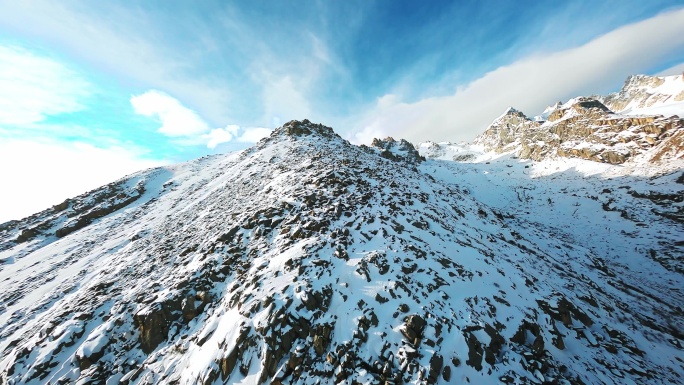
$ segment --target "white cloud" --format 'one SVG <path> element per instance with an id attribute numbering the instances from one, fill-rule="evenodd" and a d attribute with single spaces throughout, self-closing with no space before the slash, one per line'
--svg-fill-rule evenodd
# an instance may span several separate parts
<path id="1" fill-rule="evenodd" d="M 207 141 L 207 148 L 214 149 L 218 144 L 229 142 L 236 136 L 240 126 L 234 125 L 229 125 L 224 128 L 217 128 L 210 131 L 205 137 Z"/>
<path id="2" fill-rule="evenodd" d="M 237 140 L 241 142 L 248 143 L 254 143 L 267 136 L 273 131 L 267 128 L 253 127 L 251 128 L 246 128 Z"/>
<path id="3" fill-rule="evenodd" d="M 67 198 L 76 196 L 139 170 L 160 165 L 166 162 L 144 159 L 142 151 L 128 147 L 115 147 L 100 148 L 87 144 L 75 142 L 69 143 L 50 140 L 3 139 L 0 143 L 0 165 L 16 165 L 16 167 L 0 167 L 0 178 L 3 182 L 3 187 L 0 191 L 0 223 L 14 219 L 20 219 L 59 203 Z"/>
<path id="4" fill-rule="evenodd" d="M 311 108 L 307 99 L 301 91 L 306 90 L 308 86 L 307 81 L 301 79 L 295 80 L 291 76 L 287 76 L 280 78 L 276 78 L 268 74 L 262 74 L 262 77 L 271 79 L 264 86 L 264 102 L 265 114 L 264 121 L 271 121 L 275 119 L 282 121 L 288 121 L 294 119 L 300 119 L 311 118 Z"/>
<path id="5" fill-rule="evenodd" d="M 209 127 L 205 121 L 192 110 L 184 106 L 176 99 L 162 92 L 155 90 L 150 90 L 141 95 L 131 97 L 130 101 L 136 113 L 150 117 L 157 117 L 160 121 L 162 125 L 158 130 L 162 134 L 173 137 L 198 135 L 209 131 Z"/>
<path id="6" fill-rule="evenodd" d="M 141 7 L 112 3 L 95 3 L 72 1 L 66 3 L 38 0 L 39 1 L 2 2 L 0 20 L 3 30 L 40 41 L 46 41 L 62 48 L 73 56 L 126 82 L 130 81 L 140 84 L 147 84 L 154 88 L 161 88 L 172 94 L 183 95 L 183 99 L 197 105 L 199 114 L 218 122 L 227 118 L 226 104 L 230 102 L 230 97 L 219 77 L 208 74 L 199 78 L 187 70 L 196 67 L 197 59 L 196 52 L 170 49 L 175 46 L 173 39 L 169 42 L 169 34 L 158 28 L 163 23 L 155 13 L 144 12 Z M 206 26 L 189 17 L 178 21 L 180 25 L 175 30 L 197 31 Z"/>
<path id="7" fill-rule="evenodd" d="M 237 125 L 230 124 L 223 128 L 210 129 L 207 123 L 192 110 L 184 106 L 176 99 L 162 92 L 155 90 L 150 90 L 141 95 L 131 97 L 130 101 L 136 112 L 141 115 L 158 118 L 162 125 L 157 131 L 163 134 L 175 138 L 174 143 L 185 146 L 190 146 L 206 144 L 207 148 L 212 149 L 223 143 L 234 141 L 246 143 L 253 143 L 266 136 L 272 131 L 267 128 L 256 127 L 242 128 Z"/>
<path id="8" fill-rule="evenodd" d="M 211 130 L 208 134 L 202 136 L 202 140 L 207 141 L 207 148 L 214 149 L 220 144 L 229 142 L 234 140 L 243 143 L 254 143 L 267 136 L 271 133 L 272 129 L 257 127 L 241 128 L 236 125 L 229 125 L 224 128 L 219 128 Z M 238 134 L 241 130 L 242 132 Z"/>
<path id="9" fill-rule="evenodd" d="M 58 61 L 38 55 L 19 47 L 7 46 L 0 46 L 0 124 L 15 125 L 24 125 L 43 121 L 47 116 L 77 111 L 82 109 L 81 99 L 90 95 L 91 85 L 74 72 Z"/>
<path id="10" fill-rule="evenodd" d="M 491 121 L 499 115 L 509 106 L 514 106 L 530 115 L 541 112 L 545 106 L 558 100 L 575 96 L 608 91 L 621 84 L 628 75 L 646 71 L 665 59 L 684 49 L 684 9 L 677 9 L 646 20 L 622 27 L 578 47 L 553 53 L 528 57 L 488 73 L 449 96 L 428 98 L 411 103 L 405 103 L 392 97 L 380 99 L 374 110 L 367 114 L 357 133 L 380 131 L 411 140 L 471 140 L 485 129 Z"/>

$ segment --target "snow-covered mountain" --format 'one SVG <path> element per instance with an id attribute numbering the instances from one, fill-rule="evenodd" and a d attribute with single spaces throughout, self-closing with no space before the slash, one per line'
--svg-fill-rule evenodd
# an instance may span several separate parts
<path id="1" fill-rule="evenodd" d="M 548 107 L 541 115 L 530 118 L 521 112 L 511 108 L 493 122 L 486 131 L 474 140 L 474 144 L 482 146 L 486 150 L 501 153 L 514 153 L 521 158 L 539 160 L 556 157 L 572 157 L 614 164 L 622 164 L 632 159 L 645 159 L 656 162 L 663 160 L 684 158 L 684 76 L 654 77 L 642 75 L 628 77 L 621 91 L 607 96 L 580 97 Z"/>
<path id="2" fill-rule="evenodd" d="M 664 173 L 652 168 L 646 177 L 614 166 L 581 160 L 532 162 L 502 156 L 475 163 L 478 151 L 446 145 L 421 146 L 417 151 L 408 141 L 376 140 L 371 147 L 351 145 L 327 127 L 305 121 L 291 121 L 248 150 L 140 172 L 25 219 L 0 224 L 0 384 L 223 384 L 444 383 L 671 384 L 684 379 L 683 248 L 682 236 L 684 175 L 680 171 Z M 433 159 L 461 153 L 469 163 Z"/>
<path id="3" fill-rule="evenodd" d="M 668 116 L 677 114 L 681 116 L 684 111 L 684 74 L 677 76 L 658 77 L 643 75 L 634 75 L 629 77 L 620 91 L 609 95 L 605 97 L 595 97 L 601 101 L 611 110 L 621 114 L 638 115 L 636 114 L 649 115 L 657 114 Z"/>

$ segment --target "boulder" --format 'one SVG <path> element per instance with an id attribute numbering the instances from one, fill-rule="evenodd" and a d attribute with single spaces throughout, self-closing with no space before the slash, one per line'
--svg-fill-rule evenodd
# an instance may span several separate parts
<path id="1" fill-rule="evenodd" d="M 418 345 L 423 335 L 423 331 L 426 325 L 425 320 L 420 316 L 415 314 L 407 317 L 404 325 L 401 329 L 402 334 L 407 338 L 409 342 L 415 345 Z"/>
<path id="2" fill-rule="evenodd" d="M 429 365 L 429 371 L 427 380 L 429 384 L 434 384 L 438 381 L 442 368 L 444 361 L 442 355 L 436 354 L 431 357 Z"/>

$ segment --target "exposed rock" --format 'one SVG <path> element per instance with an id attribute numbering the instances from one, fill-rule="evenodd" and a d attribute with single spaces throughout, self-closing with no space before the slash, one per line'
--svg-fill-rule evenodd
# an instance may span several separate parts
<path id="1" fill-rule="evenodd" d="M 374 138 L 370 146 L 379 150 L 380 150 L 380 156 L 391 160 L 402 161 L 413 164 L 419 163 L 425 160 L 411 143 L 403 139 L 398 141 L 391 137 L 383 139 Z"/>
<path id="2" fill-rule="evenodd" d="M 407 317 L 405 321 L 404 325 L 401 330 L 402 334 L 407 338 L 409 342 L 415 345 L 418 345 L 423 335 L 423 331 L 426 325 L 425 320 L 420 316 L 415 314 Z"/>
<path id="3" fill-rule="evenodd" d="M 19 243 L 25 242 L 35 237 L 39 234 L 36 230 L 32 229 L 23 229 L 18 237 L 17 236 L 16 242 Z"/>
<path id="4" fill-rule="evenodd" d="M 485 332 L 490 336 L 490 342 L 485 349 L 485 361 L 492 366 L 495 365 L 498 360 L 499 353 L 503 347 L 506 342 L 499 332 L 493 327 L 489 325 L 485 325 Z"/>
<path id="5" fill-rule="evenodd" d="M 197 314 L 197 310 L 195 306 L 195 296 L 189 295 L 183 300 L 182 307 L 182 311 L 183 319 L 187 322 L 193 319 Z"/>
<path id="6" fill-rule="evenodd" d="M 468 348 L 468 358 L 465 363 L 478 371 L 482 371 L 482 362 L 484 350 L 483 351 L 482 345 L 476 337 L 471 333 L 464 333 L 464 334 Z"/>
<path id="7" fill-rule="evenodd" d="M 231 375 L 239 360 L 241 360 L 244 353 L 249 345 L 244 343 L 248 341 L 251 330 L 250 326 L 243 325 L 240 329 L 238 336 L 232 349 L 225 356 L 220 359 L 219 366 L 221 371 L 222 379 L 225 380 Z"/>
<path id="8" fill-rule="evenodd" d="M 158 345 L 167 338 L 170 323 L 176 318 L 170 308 L 158 303 L 151 307 L 134 315 L 134 321 L 139 330 L 141 349 L 148 354 L 155 350 Z"/>
<path id="9" fill-rule="evenodd" d="M 543 354 L 545 348 L 543 336 L 540 327 L 535 323 L 528 322 L 527 320 L 523 320 L 523 321 L 515 335 L 511 339 L 510 341 L 530 347 L 535 353 L 539 355 Z"/>
<path id="10" fill-rule="evenodd" d="M 318 325 L 314 333 L 313 340 L 313 344 L 314 350 L 319 356 L 323 356 L 326 352 L 331 339 L 331 334 L 333 329 L 332 325 L 326 324 Z"/>
<path id="11" fill-rule="evenodd" d="M 286 123 L 281 127 L 273 131 L 270 138 L 276 138 L 281 135 L 286 135 L 292 137 L 308 136 L 313 135 L 325 138 L 337 138 L 341 139 L 334 131 L 332 128 L 319 124 L 311 123 L 307 118 L 301 121 L 293 120 Z"/>
<path id="12" fill-rule="evenodd" d="M 117 200 L 112 203 L 107 202 L 107 203 L 94 208 L 78 216 L 76 220 L 72 220 L 60 228 L 56 230 L 55 235 L 60 238 L 64 237 L 73 232 L 81 229 L 89 225 L 95 220 L 103 217 L 121 209 L 129 205 L 139 199 L 144 192 L 144 187 L 140 186 L 135 195 L 129 196 L 123 195 L 124 199 L 120 199 L 122 196 L 118 195 Z"/>
<path id="13" fill-rule="evenodd" d="M 447 366 L 444 367 L 442 371 L 442 378 L 445 380 L 443 381 L 449 382 L 451 378 L 451 367 L 447 365 Z"/>
<path id="14" fill-rule="evenodd" d="M 612 111 L 621 111 L 625 109 L 630 105 L 639 108 L 649 107 L 653 105 L 671 98 L 672 96 L 668 94 L 664 94 L 657 91 L 658 87 L 665 83 L 665 79 L 661 77 L 642 75 L 631 75 L 626 80 L 623 86 L 619 92 L 611 94 L 605 97 L 599 97 Z M 682 100 L 675 97 L 674 101 Z"/>
<path id="15" fill-rule="evenodd" d="M 135 315 L 135 320 L 140 332 L 140 341 L 142 349 L 145 353 L 150 353 L 164 340 L 165 340 L 168 333 L 168 321 L 165 314 L 161 309 L 157 309 L 149 312 L 150 313 L 140 313 Z"/>
<path id="16" fill-rule="evenodd" d="M 61 203 L 54 206 L 53 207 L 52 209 L 56 212 L 60 212 L 66 210 L 69 206 L 71 202 L 71 200 L 69 199 L 67 199 Z"/>
<path id="17" fill-rule="evenodd" d="M 327 286 L 321 291 L 315 291 L 305 292 L 302 297 L 302 301 L 305 306 L 307 310 L 320 310 L 324 312 L 327 311 L 329 305 L 332 297 L 332 291 L 331 287 Z"/>
<path id="18" fill-rule="evenodd" d="M 440 354 L 436 354 L 431 357 L 429 365 L 429 372 L 427 380 L 429 384 L 433 384 L 437 382 L 440 374 L 442 370 L 443 362 L 443 358 Z"/>

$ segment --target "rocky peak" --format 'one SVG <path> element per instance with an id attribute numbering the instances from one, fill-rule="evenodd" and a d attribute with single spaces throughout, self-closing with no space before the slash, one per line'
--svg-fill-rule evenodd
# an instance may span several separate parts
<path id="1" fill-rule="evenodd" d="M 515 143 L 521 132 L 533 127 L 537 127 L 539 123 L 532 120 L 523 113 L 511 107 L 509 107 L 502 115 L 495 119 L 485 132 L 477 137 L 473 143 L 479 145 L 501 152 L 505 152 L 507 147 L 513 143 Z"/>
<path id="2" fill-rule="evenodd" d="M 553 105 L 548 105 L 542 113 L 542 114 L 535 116 L 533 120 L 540 122 L 542 122 L 548 120 L 549 115 L 555 111 L 556 110 L 560 109 L 563 105 L 564 104 L 560 101 L 559 101 Z"/>
<path id="3" fill-rule="evenodd" d="M 529 119 L 525 114 L 518 110 L 512 107 L 508 107 L 506 110 L 497 120 L 504 120 L 514 118 Z"/>
<path id="4" fill-rule="evenodd" d="M 414 145 L 404 139 L 396 140 L 390 137 L 383 139 L 374 138 L 371 144 L 371 148 L 374 148 L 380 151 L 379 153 L 382 157 L 393 160 L 404 161 L 414 164 L 419 163 L 425 160 L 425 158 L 421 156 L 414 146 Z"/>
<path id="5" fill-rule="evenodd" d="M 559 108 L 563 105 L 562 101 L 557 101 L 554 105 L 548 106 L 547 107 L 545 110 L 545 112 L 549 111 L 549 112 Z"/>
<path id="6" fill-rule="evenodd" d="M 341 137 L 330 127 L 320 124 L 312 123 L 307 119 L 302 120 L 291 120 L 273 131 L 270 137 L 275 138 L 285 136 L 294 138 L 299 137 L 311 136 L 328 139 L 341 139 Z"/>
<path id="7" fill-rule="evenodd" d="M 653 88 L 659 87 L 661 85 L 666 81 L 663 77 L 651 76 L 641 74 L 637 74 L 628 76 L 621 90 L 639 89 L 643 89 L 648 87 Z"/>
<path id="8" fill-rule="evenodd" d="M 522 112 L 512 107 L 508 107 L 505 112 L 496 119 L 492 124 L 494 126 L 503 126 L 518 125 L 527 122 L 533 121 Z"/>
<path id="9" fill-rule="evenodd" d="M 598 100 L 591 97 L 580 97 L 572 100 L 551 112 L 548 116 L 548 121 L 555 121 L 571 116 L 592 116 L 599 117 L 613 112 Z"/>

